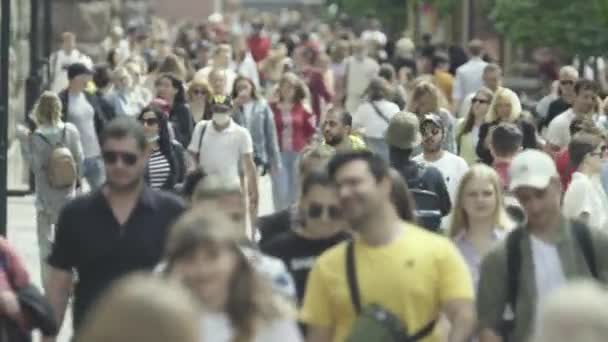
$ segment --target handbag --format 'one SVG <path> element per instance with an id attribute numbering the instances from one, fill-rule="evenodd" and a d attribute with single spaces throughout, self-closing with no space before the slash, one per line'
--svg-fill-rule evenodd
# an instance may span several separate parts
<path id="1" fill-rule="evenodd" d="M 415 334 L 410 336 L 406 326 L 398 316 L 388 310 L 377 304 L 371 304 L 364 307 L 361 306 L 359 288 L 356 276 L 354 253 L 354 243 L 352 240 L 347 243 L 346 258 L 346 263 L 347 279 L 351 300 L 356 312 L 357 316 L 346 342 L 367 342 L 372 341 L 395 342 L 415 342 L 429 335 L 434 329 L 436 320 L 432 321 Z"/>

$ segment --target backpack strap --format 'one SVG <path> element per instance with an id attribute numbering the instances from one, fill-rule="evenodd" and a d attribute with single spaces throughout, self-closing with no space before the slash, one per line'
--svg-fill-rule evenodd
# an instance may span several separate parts
<path id="1" fill-rule="evenodd" d="M 389 123 L 390 121 L 386 115 L 380 111 L 380 110 L 376 104 L 372 101 L 369 102 L 379 117 L 383 119 L 386 123 Z"/>
<path id="2" fill-rule="evenodd" d="M 572 229 L 574 236 L 582 251 L 584 258 L 589 269 L 594 279 L 599 280 L 599 274 L 598 270 L 594 251 L 592 243 L 591 233 L 588 227 L 583 223 L 575 221 L 571 223 Z"/>
<path id="3" fill-rule="evenodd" d="M 347 244 L 346 251 L 346 272 L 350 295 L 352 303 L 356 313 L 359 314 L 361 313 L 361 306 L 359 289 L 356 274 L 355 264 L 354 247 L 354 241 L 350 240 Z"/>
<path id="4" fill-rule="evenodd" d="M 520 247 L 524 232 L 524 228 L 519 227 L 508 235 L 506 242 L 507 256 L 507 277 L 508 297 L 508 301 L 514 314 L 515 314 L 515 310 L 518 293 L 520 278 L 521 258 L 522 260 L 521 251 L 521 247 Z"/>

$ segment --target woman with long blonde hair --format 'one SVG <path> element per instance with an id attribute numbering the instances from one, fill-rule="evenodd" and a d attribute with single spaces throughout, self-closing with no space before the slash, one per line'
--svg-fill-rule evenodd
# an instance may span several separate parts
<path id="1" fill-rule="evenodd" d="M 51 184 L 49 176 L 49 161 L 51 154 L 58 144 L 67 147 L 74 160 L 77 174 L 80 174 L 83 157 L 83 150 L 78 129 L 71 123 L 65 123 L 61 120 L 62 112 L 62 106 L 61 101 L 55 93 L 47 91 L 41 95 L 33 111 L 33 120 L 38 127 L 32 132 L 20 125 L 18 137 L 26 152 L 24 155 L 34 175 L 36 187 L 35 200 L 37 215 L 37 227 L 41 273 L 43 284 L 46 277 L 46 259 L 50 253 L 51 245 L 49 238 L 52 229 L 57 221 L 60 210 L 66 202 L 74 196 L 76 181 L 70 186 L 59 188 Z"/>
<path id="2" fill-rule="evenodd" d="M 454 132 L 455 121 L 453 116 L 446 108 L 448 105 L 447 101 L 437 86 L 430 82 L 422 80 L 417 82 L 411 94 L 407 107 L 408 111 L 417 115 L 421 121 L 426 114 L 436 114 L 442 119 L 445 132 L 442 144 L 443 149 L 455 154 L 457 153 L 456 148 Z"/>
<path id="3" fill-rule="evenodd" d="M 459 185 L 454 206 L 450 215 L 449 235 L 462 254 L 471 272 L 475 285 L 479 278 L 479 269 L 482 258 L 492 247 L 497 241 L 505 237 L 506 233 L 513 228 L 514 224 L 508 214 L 505 207 L 500 179 L 497 173 L 491 168 L 482 164 L 476 164 L 464 175 Z"/>
<path id="4" fill-rule="evenodd" d="M 228 342 L 299 342 L 301 339 L 296 322 L 290 317 L 289 308 L 282 297 L 273 293 L 270 284 L 261 277 L 246 256 L 240 246 L 243 236 L 241 227 L 222 215 L 192 210 L 181 218 L 170 231 L 166 247 L 166 267 L 165 272 L 170 278 L 181 280 L 199 301 L 203 309 L 201 323 L 203 333 L 202 341 Z"/>
<path id="5" fill-rule="evenodd" d="M 503 122 L 512 123 L 517 125 L 523 133 L 523 141 L 522 146 L 524 149 L 531 148 L 537 148 L 538 145 L 537 140 L 536 130 L 533 124 L 522 115 L 522 108 L 520 100 L 517 94 L 510 89 L 501 87 L 497 90 L 491 103 L 485 118 L 485 123 L 480 127 L 478 143 L 476 149 L 477 154 L 482 162 L 489 165 L 493 163 L 493 158 L 489 149 L 489 133 L 494 127 Z"/>

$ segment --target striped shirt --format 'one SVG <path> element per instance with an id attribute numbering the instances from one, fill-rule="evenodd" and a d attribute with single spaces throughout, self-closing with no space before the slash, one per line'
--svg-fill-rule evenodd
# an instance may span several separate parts
<path id="1" fill-rule="evenodd" d="M 151 187 L 156 189 L 160 189 L 165 183 L 170 176 L 171 168 L 168 159 L 164 156 L 160 150 L 154 150 L 151 155 L 148 162 L 149 182 Z"/>

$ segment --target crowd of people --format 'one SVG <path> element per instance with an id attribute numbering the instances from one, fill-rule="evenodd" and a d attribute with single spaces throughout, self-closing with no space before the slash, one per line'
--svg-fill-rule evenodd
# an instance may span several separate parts
<path id="1" fill-rule="evenodd" d="M 187 24 L 170 34 L 155 36 L 145 27 L 114 28 L 104 45 L 108 58 L 99 64 L 78 50 L 75 32 L 63 33 L 63 46 L 51 57 L 51 90 L 43 92 L 19 136 L 35 179 L 36 217 L 44 295 L 36 294 L 35 318 L 21 290 L 31 285 L 30 275 L 12 246 L 0 238 L 0 304 L 4 333 L 20 334 L 25 342 L 31 329 L 42 329 L 46 341 L 53 341 L 71 305 L 75 340 L 84 342 L 159 341 L 307 341 L 311 342 L 352 341 L 602 341 L 608 328 L 608 294 L 597 285 L 608 282 L 608 106 L 595 82 L 581 77 L 572 65 L 560 68 L 553 92 L 540 101 L 535 111 L 524 110 L 517 92 L 503 86 L 501 67 L 488 59 L 482 41 L 472 40 L 465 49 L 436 47 L 427 40 L 418 48 L 410 38 L 388 39 L 377 19 L 370 17 L 365 28 L 357 30 L 341 20 L 330 24 L 314 21 L 304 24 L 296 11 L 278 16 L 211 16 L 202 25 Z M 269 197 L 273 212 L 260 214 L 260 202 Z M 263 179 L 271 179 L 270 196 L 262 196 Z"/>

